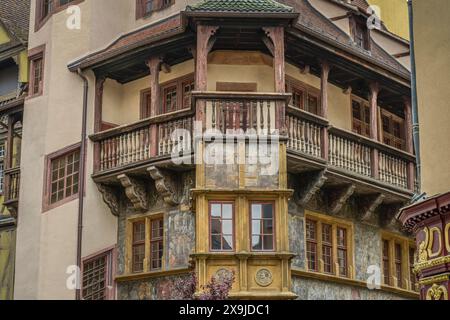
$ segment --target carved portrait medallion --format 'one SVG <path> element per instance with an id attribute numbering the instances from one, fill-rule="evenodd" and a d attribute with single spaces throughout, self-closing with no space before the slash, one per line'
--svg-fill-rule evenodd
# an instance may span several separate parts
<path id="1" fill-rule="evenodd" d="M 255 276 L 255 280 L 258 285 L 264 287 L 266 287 L 272 284 L 273 280 L 273 277 L 271 272 L 267 269 L 263 268 L 263 269 L 258 270 Z"/>

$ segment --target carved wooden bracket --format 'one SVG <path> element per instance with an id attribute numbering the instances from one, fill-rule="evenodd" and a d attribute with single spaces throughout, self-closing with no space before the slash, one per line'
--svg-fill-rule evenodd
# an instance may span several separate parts
<path id="1" fill-rule="evenodd" d="M 125 193 L 128 198 L 131 202 L 136 210 L 144 211 L 148 209 L 148 200 L 146 188 L 144 183 L 134 178 L 128 176 L 124 174 L 117 177 L 120 182 L 125 189 Z"/>
<path id="2" fill-rule="evenodd" d="M 178 205 L 179 203 L 174 184 L 170 176 L 154 166 L 147 168 L 150 175 L 155 182 L 155 184 L 157 191 L 163 198 L 166 203 L 171 206 Z"/>
<path id="3" fill-rule="evenodd" d="M 305 187 L 299 191 L 298 203 L 303 206 L 307 204 L 312 198 L 321 188 L 328 179 L 325 175 L 327 170 L 323 170 L 319 172 L 308 173 L 300 177 L 305 181 Z"/>
<path id="4" fill-rule="evenodd" d="M 334 215 L 338 214 L 343 207 L 351 196 L 353 195 L 356 188 L 355 184 L 350 184 L 350 185 L 340 188 L 331 193 L 330 202 L 331 203 L 330 208 L 330 213 Z"/>
<path id="5" fill-rule="evenodd" d="M 408 204 L 406 203 L 393 203 L 395 204 L 390 204 L 385 206 L 385 208 L 383 208 L 384 215 L 382 223 L 385 227 L 390 228 L 399 229 L 403 229 L 403 227 L 399 220 L 397 218 L 399 212 L 401 208 Z"/>
<path id="6" fill-rule="evenodd" d="M 118 217 L 120 213 L 120 203 L 119 198 L 115 189 L 115 188 L 110 186 L 98 183 L 97 186 L 98 189 L 102 195 L 103 200 L 105 203 L 110 208 L 111 212 L 114 216 Z"/>
<path id="7" fill-rule="evenodd" d="M 367 196 L 363 201 L 362 211 L 362 215 L 361 220 L 365 222 L 366 222 L 370 221 L 374 214 L 376 210 L 382 203 L 385 197 L 382 193 L 374 196 Z"/>

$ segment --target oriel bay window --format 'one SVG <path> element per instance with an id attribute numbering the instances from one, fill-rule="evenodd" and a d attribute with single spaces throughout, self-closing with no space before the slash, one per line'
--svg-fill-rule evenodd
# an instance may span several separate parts
<path id="1" fill-rule="evenodd" d="M 306 259 L 308 271 L 318 272 L 343 277 L 352 277 L 353 267 L 352 244 L 352 239 L 353 227 L 351 223 L 323 215 L 312 213 L 308 213 L 305 218 Z"/>
<path id="2" fill-rule="evenodd" d="M 162 270 L 164 267 L 164 263 L 163 259 L 164 255 L 164 221 L 163 216 L 158 214 L 129 220 L 127 226 L 127 243 L 128 241 L 127 252 L 128 259 L 127 270 L 128 273 L 138 273 Z"/>
<path id="3" fill-rule="evenodd" d="M 146 17 L 157 11 L 162 10 L 169 7 L 175 3 L 175 0 L 136 0 L 136 19 L 138 19 Z"/>
<path id="4" fill-rule="evenodd" d="M 209 202 L 210 222 L 210 226 L 209 230 L 210 236 L 210 251 L 234 251 L 234 202 Z"/>
<path id="5" fill-rule="evenodd" d="M 252 251 L 275 251 L 275 220 L 274 203 L 269 202 L 265 203 L 252 202 L 250 205 L 251 225 L 251 247 Z"/>
<path id="6" fill-rule="evenodd" d="M 409 239 L 389 233 L 383 233 L 382 238 L 382 259 L 383 281 L 384 285 L 396 287 L 414 291 L 416 290 L 416 276 L 413 272 L 414 262 L 414 251 L 415 253 L 414 243 Z"/>

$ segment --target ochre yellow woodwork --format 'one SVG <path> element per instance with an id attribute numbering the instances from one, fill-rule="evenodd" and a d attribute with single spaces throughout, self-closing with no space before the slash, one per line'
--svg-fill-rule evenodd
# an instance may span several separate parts
<path id="1" fill-rule="evenodd" d="M 390 232 L 382 231 L 381 234 L 381 238 L 389 242 L 389 268 L 390 282 L 389 286 L 406 289 L 406 290 L 415 291 L 411 282 L 410 275 L 412 266 L 410 265 L 410 261 L 409 257 L 410 251 L 409 249 L 415 247 L 414 241 L 406 237 L 395 234 Z M 401 282 L 401 286 L 398 285 L 398 280 L 396 276 L 395 269 L 396 271 L 395 262 L 395 245 L 398 244 L 401 246 L 401 273 L 402 277 Z M 383 249 L 381 246 L 381 252 L 380 257 L 383 257 Z M 380 263 L 382 264 L 382 260 Z"/>
<path id="2" fill-rule="evenodd" d="M 322 224 L 328 224 L 332 226 L 332 261 L 334 261 L 333 270 L 333 275 L 339 277 L 350 279 L 355 279 L 354 256 L 354 226 L 353 222 L 327 215 L 321 214 L 307 210 L 305 212 L 305 220 L 309 219 L 317 223 L 317 228 L 318 240 L 321 240 L 322 230 Z M 337 247 L 337 228 L 342 226 L 346 231 L 347 253 L 348 276 L 342 275 L 339 274 L 339 269 Z M 319 265 L 319 273 L 324 274 L 324 262 L 322 258 L 322 247 L 319 243 L 317 246 L 317 253 Z M 306 244 L 306 232 L 304 232 L 304 240 Z M 306 258 L 306 267 L 308 270 L 308 262 Z"/>
<path id="3" fill-rule="evenodd" d="M 256 298 L 291 299 L 297 296 L 291 292 L 290 260 L 294 256 L 289 252 L 287 212 L 287 202 L 293 190 L 287 190 L 286 163 L 286 147 L 285 142 L 280 142 L 280 157 L 278 186 L 269 189 L 262 186 L 247 187 L 245 182 L 246 174 L 246 165 L 244 161 L 240 161 L 238 167 L 238 186 L 227 188 L 206 188 L 205 164 L 201 163 L 197 164 L 197 178 L 196 189 L 191 190 L 196 203 L 196 241 L 195 252 L 191 257 L 195 259 L 199 285 L 199 290 L 215 276 L 220 273 L 233 271 L 235 275 L 235 280 L 230 296 L 234 298 Z M 209 205 L 210 201 L 230 202 L 234 203 L 234 250 L 223 252 L 211 251 L 209 223 Z M 273 251 L 266 252 L 252 251 L 251 242 L 251 214 L 249 209 L 252 202 L 269 202 L 274 204 L 274 227 L 275 247 Z M 239 142 L 236 149 L 239 153 L 237 158 L 241 160 L 245 158 L 245 142 Z M 201 141 L 199 150 L 206 150 L 205 145 Z"/>

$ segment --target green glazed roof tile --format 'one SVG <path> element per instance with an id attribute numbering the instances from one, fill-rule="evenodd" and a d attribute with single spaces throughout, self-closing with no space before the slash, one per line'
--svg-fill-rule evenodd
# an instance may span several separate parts
<path id="1" fill-rule="evenodd" d="M 294 12 L 293 8 L 279 3 L 273 0 L 206 0 L 195 5 L 189 6 L 185 9 L 188 11 L 195 12 L 225 12 L 248 13 L 290 13 Z"/>

